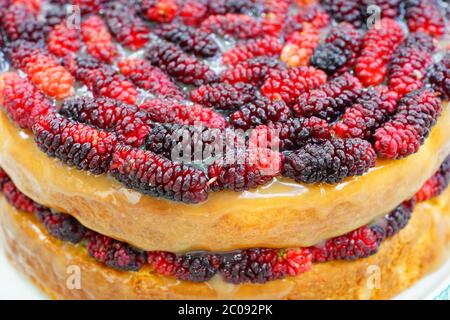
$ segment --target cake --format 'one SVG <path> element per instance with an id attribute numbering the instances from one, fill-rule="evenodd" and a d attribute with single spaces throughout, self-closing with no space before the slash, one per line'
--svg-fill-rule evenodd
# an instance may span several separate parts
<path id="1" fill-rule="evenodd" d="M 450 244 L 450 109 L 450 61 L 447 24 L 448 6 L 435 1 L 333 0 L 152 0 L 80 1 L 0 0 L 1 49 L 0 60 L 0 218 L 4 250 L 11 263 L 49 296 L 56 299 L 389 299 L 406 289 L 445 261 Z M 67 285 L 68 270 L 74 266 L 83 274 L 82 286 Z M 375 5 L 381 9 L 378 21 L 367 14 L 367 7 Z"/>

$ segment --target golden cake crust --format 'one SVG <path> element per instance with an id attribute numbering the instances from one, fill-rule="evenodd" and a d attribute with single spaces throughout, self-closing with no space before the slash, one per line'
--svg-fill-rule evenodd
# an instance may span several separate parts
<path id="1" fill-rule="evenodd" d="M 181 281 L 154 273 L 150 270 L 143 269 L 138 272 L 123 272 L 117 271 L 96 262 L 80 247 L 50 237 L 31 215 L 14 210 L 2 197 L 0 204 L 1 229 L 8 258 L 37 285 L 52 298 L 59 299 L 248 299 L 386 299 L 394 296 L 412 284 L 437 265 L 445 257 L 450 241 L 450 189 L 434 200 L 418 204 L 407 227 L 394 237 L 383 242 L 378 253 L 368 258 L 354 261 L 339 261 L 312 265 L 312 270 L 298 276 L 261 284 L 247 284 L 237 285 L 225 284 L 217 277 L 206 283 L 193 283 Z M 80 269 L 81 289 L 69 289 L 67 283 L 72 284 L 74 267 Z"/>
<path id="2" fill-rule="evenodd" d="M 325 239 L 341 235 L 371 222 L 376 218 L 387 213 L 404 200 L 410 198 L 435 171 L 450 152 L 450 110 L 446 106 L 443 113 L 428 139 L 419 152 L 402 160 L 386 161 L 379 160 L 376 168 L 361 177 L 350 178 L 338 185 L 303 185 L 281 178 L 270 185 L 247 192 L 240 193 L 225 191 L 211 194 L 209 200 L 202 204 L 190 205 L 147 196 L 128 189 L 107 175 L 96 176 L 68 167 L 59 161 L 48 157 L 35 146 L 32 136 L 20 130 L 9 121 L 4 113 L 0 111 L 0 164 L 22 192 L 37 202 L 65 213 L 71 214 L 84 225 L 100 233 L 131 244 L 144 250 L 164 250 L 174 252 L 182 252 L 194 250 L 225 251 L 250 247 L 297 247 L 313 245 Z"/>

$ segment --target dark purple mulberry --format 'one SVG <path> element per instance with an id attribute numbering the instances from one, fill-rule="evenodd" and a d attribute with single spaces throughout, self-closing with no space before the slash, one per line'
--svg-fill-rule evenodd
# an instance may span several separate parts
<path id="1" fill-rule="evenodd" d="M 287 177 L 295 179 L 297 182 L 310 184 L 323 182 L 333 184 L 341 182 L 346 178 L 363 174 L 375 165 L 376 154 L 369 142 L 357 138 L 355 139 L 342 139 L 330 140 L 308 143 L 302 148 L 285 157 L 283 165 L 283 175 Z"/>

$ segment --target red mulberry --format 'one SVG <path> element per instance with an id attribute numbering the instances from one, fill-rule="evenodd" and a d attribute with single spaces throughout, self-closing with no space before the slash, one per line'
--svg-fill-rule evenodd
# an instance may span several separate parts
<path id="1" fill-rule="evenodd" d="M 228 189 L 239 192 L 245 190 L 252 189 L 265 184 L 281 173 L 281 162 L 282 156 L 280 153 L 272 151 L 268 149 L 255 148 L 251 148 L 239 155 L 239 150 L 232 155 L 226 154 L 220 159 L 215 161 L 208 169 L 208 174 L 211 181 L 211 189 L 217 191 L 217 190 Z"/>
<path id="2" fill-rule="evenodd" d="M 180 10 L 180 17 L 184 24 L 190 26 L 198 26 L 208 15 L 209 10 L 208 5 L 209 0 L 186 0 Z"/>
<path id="3" fill-rule="evenodd" d="M 363 45 L 360 57 L 357 58 L 355 68 L 355 72 L 357 76 L 365 86 L 376 85 L 383 82 L 387 72 L 387 66 L 391 59 L 394 52 L 403 40 L 404 35 L 401 26 L 395 21 L 387 18 L 383 18 L 368 31 L 363 40 Z"/>
<path id="4" fill-rule="evenodd" d="M 326 183 L 335 184 L 341 182 L 348 177 L 362 175 L 375 165 L 376 154 L 369 142 L 357 138 L 355 139 L 344 139 L 328 140 L 308 143 L 302 148 L 292 153 L 285 157 L 283 165 L 283 175 L 294 179 L 298 182 L 311 184 L 318 183 Z"/>
<path id="5" fill-rule="evenodd" d="M 146 263 L 147 257 L 145 252 L 134 248 L 124 243 L 96 233 L 94 233 L 88 238 L 87 245 L 87 250 L 90 256 L 102 263 L 103 263 L 112 268 L 124 271 L 137 271 Z"/>
<path id="6" fill-rule="evenodd" d="M 431 86 L 431 87 L 442 95 L 444 99 L 450 99 L 450 54 L 446 54 L 442 59 L 442 60 L 434 64 L 427 73 L 427 81 Z"/>
<path id="7" fill-rule="evenodd" d="M 328 74 L 333 74 L 345 68 L 351 68 L 360 52 L 362 43 L 362 33 L 350 24 L 346 23 L 342 23 L 331 29 L 324 43 L 319 45 L 312 56 L 311 63 L 314 67 L 324 70 Z"/>
<path id="8" fill-rule="evenodd" d="M 197 29 L 179 24 L 165 24 L 155 30 L 155 33 L 164 39 L 178 45 L 183 51 L 203 57 L 212 57 L 220 50 L 218 45 L 210 34 Z"/>
<path id="9" fill-rule="evenodd" d="M 293 16 L 294 20 L 302 24 L 307 24 L 311 25 L 314 29 L 320 29 L 326 27 L 330 22 L 330 16 L 325 12 L 321 6 L 317 5 L 312 5 L 304 8 L 297 13 Z"/>
<path id="10" fill-rule="evenodd" d="M 296 276 L 307 271 L 311 268 L 313 256 L 309 249 L 282 249 L 278 250 L 272 249 L 248 249 L 224 254 L 221 258 L 221 262 L 219 270 L 225 281 L 235 284 L 248 282 L 257 283 L 265 283 L 272 280 L 281 279 L 287 276 Z"/>
<path id="11" fill-rule="evenodd" d="M 10 41 L 14 41 L 20 39 L 29 41 L 34 42 L 39 42 L 43 40 L 43 35 L 44 35 L 42 23 L 38 20 L 34 13 L 26 6 L 20 3 L 11 5 L 3 15 L 1 21 L 2 27 L 5 33 Z"/>
<path id="12" fill-rule="evenodd" d="M 147 44 L 149 40 L 149 35 L 150 31 L 146 24 L 137 16 L 135 11 L 126 4 L 119 1 L 114 1 L 106 4 L 103 14 L 107 24 L 111 32 L 118 42 L 127 47 L 133 50 L 136 50 L 141 48 Z"/>
<path id="13" fill-rule="evenodd" d="M 389 86 L 391 90 L 395 91 L 402 97 L 407 94 L 422 87 L 424 83 L 425 73 L 433 61 L 432 54 L 434 50 L 428 51 L 426 47 L 422 46 L 419 42 L 407 39 L 405 44 L 400 46 L 395 52 L 389 66 L 388 72 Z M 431 38 L 429 38 L 429 42 L 432 48 L 433 46 L 433 42 Z M 414 33 L 408 37 L 411 38 L 415 38 Z"/>
<path id="14" fill-rule="evenodd" d="M 313 255 L 313 262 L 322 262 L 336 260 L 353 260 L 370 256 L 377 252 L 380 242 L 380 240 L 377 233 L 369 227 L 363 227 L 339 237 L 328 240 L 322 245 L 309 248 Z"/>
<path id="15" fill-rule="evenodd" d="M 291 116 L 291 110 L 282 100 L 272 101 L 266 98 L 262 98 L 244 105 L 237 111 L 231 114 L 229 118 L 229 122 L 233 127 L 243 129 L 245 130 L 256 126 L 273 122 L 286 122 Z"/>
<path id="16" fill-rule="evenodd" d="M 140 111 L 136 106 L 123 104 L 124 103 L 107 98 L 95 98 L 84 97 L 64 101 L 59 113 L 76 121 L 90 125 L 108 131 L 112 131 L 116 133 L 119 141 L 138 147 L 144 145 L 145 140 L 151 128 L 147 124 L 148 119 L 147 115 L 144 111 Z"/>
<path id="17" fill-rule="evenodd" d="M 204 282 L 209 280 L 216 274 L 219 261 L 217 259 L 213 254 L 193 254 L 189 253 L 184 255 L 176 255 L 172 253 L 160 251 L 152 251 L 148 253 L 148 262 L 152 268 L 158 272 L 167 276 L 173 276 L 183 281 L 200 282 Z"/>
<path id="18" fill-rule="evenodd" d="M 301 94 L 293 108 L 294 114 L 301 117 L 309 117 L 313 115 L 326 120 L 330 122 L 336 120 L 346 109 L 352 105 L 361 93 L 362 86 L 358 79 L 347 73 L 331 80 L 323 85 L 318 89 Z"/>
<path id="19" fill-rule="evenodd" d="M 87 14 L 98 13 L 100 10 L 103 4 L 107 2 L 106 0 L 72 0 L 72 5 L 78 6 L 79 7 L 82 14 Z"/>
<path id="20" fill-rule="evenodd" d="M 80 37 L 77 29 L 68 26 L 64 20 L 63 22 L 55 26 L 49 33 L 47 37 L 47 47 L 49 52 L 59 57 L 63 57 L 70 54 L 76 54 L 81 46 Z"/>
<path id="21" fill-rule="evenodd" d="M 140 0 L 140 8 L 146 17 L 151 21 L 162 23 L 167 23 L 173 21 L 176 16 L 178 12 L 178 0 Z"/>
<path id="22" fill-rule="evenodd" d="M 171 78 L 158 68 L 151 65 L 148 61 L 136 58 L 129 58 L 119 62 L 118 66 L 122 74 L 129 78 L 134 84 L 143 89 L 146 90 L 155 95 L 163 97 L 179 99 L 183 99 L 185 96 L 184 92 L 171 80 Z"/>
<path id="23" fill-rule="evenodd" d="M 411 32 L 424 32 L 428 34 L 433 37 L 439 37 L 445 34 L 445 20 L 441 14 L 439 6 L 436 0 L 407 0 L 405 5 L 406 9 L 405 16 L 408 27 Z"/>
<path id="24" fill-rule="evenodd" d="M 256 99 L 256 90 L 252 85 L 243 83 L 237 83 L 233 85 L 226 83 L 216 83 L 218 84 L 206 85 L 198 88 L 190 92 L 191 101 L 212 108 L 226 110 L 234 110 L 247 103 Z"/>
<path id="25" fill-rule="evenodd" d="M 6 199 L 15 209 L 29 213 L 33 213 L 38 209 L 39 205 L 29 198 L 19 190 L 17 188 L 11 180 L 7 177 L 8 178 L 4 178 L 3 185 L 1 191 Z"/>
<path id="26" fill-rule="evenodd" d="M 143 110 L 147 111 L 151 120 L 162 123 L 173 123 L 191 125 L 199 124 L 200 125 L 204 125 L 211 128 L 225 128 L 226 124 L 225 117 L 209 108 L 206 108 L 196 104 L 191 105 L 175 101 L 155 99 L 151 99 L 143 103 L 140 107 Z"/>
<path id="27" fill-rule="evenodd" d="M 273 100 L 281 99 L 289 105 L 294 104 L 299 96 L 303 93 L 317 88 L 326 82 L 327 78 L 325 73 L 312 67 L 300 67 L 296 68 L 292 68 L 284 70 L 275 70 L 270 73 L 267 78 L 261 89 L 261 93 L 265 96 Z"/>
<path id="28" fill-rule="evenodd" d="M 217 81 L 217 74 L 205 64 L 198 60 L 196 58 L 185 53 L 174 45 L 169 43 L 160 43 L 150 46 L 146 51 L 146 58 L 154 65 L 162 69 L 178 81 L 182 82 L 185 84 L 191 84 L 198 86 Z"/>
<path id="29" fill-rule="evenodd" d="M 59 99 L 63 99 L 73 94 L 73 86 L 74 80 L 70 73 L 61 66 L 56 58 L 35 44 L 30 42 L 20 40 L 11 43 L 7 49 L 10 59 L 14 67 L 21 69 L 25 72 L 32 83 L 47 95 Z"/>
<path id="30" fill-rule="evenodd" d="M 90 58 L 77 58 L 74 63 L 70 68 L 78 81 L 82 82 L 92 91 L 95 96 L 102 96 L 118 100 L 130 104 L 134 104 L 139 93 L 136 87 L 123 76 L 120 74 L 109 65 L 102 63 L 97 60 Z"/>
<path id="31" fill-rule="evenodd" d="M 341 120 L 337 122 L 333 125 L 333 129 L 337 136 L 344 138 L 356 138 L 371 139 L 372 136 L 375 130 L 388 120 L 389 116 L 395 112 L 398 98 L 398 94 L 381 85 L 381 86 L 370 88 L 359 97 L 358 97 L 353 105 L 346 110 Z"/>
<path id="32" fill-rule="evenodd" d="M 9 117 L 22 128 L 30 129 L 35 122 L 37 117 L 48 112 L 48 111 L 52 109 L 52 103 L 39 91 L 30 83 L 26 79 L 22 79 L 17 73 L 5 73 L 0 76 L 0 103 L 6 111 Z"/>
<path id="33" fill-rule="evenodd" d="M 441 101 L 436 97 L 436 93 L 430 89 L 423 89 L 413 92 L 405 96 L 399 103 L 397 111 L 392 118 L 376 131 L 374 136 L 375 140 L 375 148 L 379 156 L 386 158 L 395 159 L 402 158 L 417 152 L 421 144 L 425 141 L 441 112 L 442 108 Z"/>
<path id="34" fill-rule="evenodd" d="M 306 66 L 310 64 L 310 59 L 314 52 L 320 41 L 319 30 L 310 28 L 306 28 L 305 30 L 301 31 L 296 31 L 290 34 L 286 38 L 286 43 L 282 50 L 280 60 L 286 63 L 287 67 L 293 67 Z"/>
<path id="35" fill-rule="evenodd" d="M 213 15 L 209 17 L 202 23 L 200 27 L 207 32 L 216 34 L 220 36 L 230 36 L 239 39 L 246 39 L 258 37 L 261 33 L 261 29 L 259 24 L 257 20 L 250 16 L 245 15 L 241 14 L 227 14 L 225 15 Z"/>
<path id="36" fill-rule="evenodd" d="M 400 14 L 400 6 L 403 0 L 362 0 L 362 7 L 363 13 L 366 13 L 366 19 L 369 15 L 374 13 L 369 10 L 370 6 L 375 6 L 379 7 L 380 11 L 381 18 L 387 18 L 396 19 Z"/>
<path id="37" fill-rule="evenodd" d="M 105 173 L 108 170 L 116 140 L 115 134 L 105 132 L 77 122 L 63 118 L 63 117 L 53 113 L 50 113 L 45 116 L 39 117 L 32 128 L 37 146 L 44 152 L 51 157 L 55 157 L 70 166 L 74 166 L 81 170 L 89 171 L 95 174 Z"/>
<path id="38" fill-rule="evenodd" d="M 442 192 L 446 190 L 449 184 L 450 180 L 450 156 L 448 156 L 436 173 L 429 179 L 426 182 L 418 192 L 416 193 L 415 198 L 417 202 L 423 202 L 439 196 Z"/>
<path id="39" fill-rule="evenodd" d="M 258 57 L 244 61 L 224 71 L 223 72 L 220 77 L 222 82 L 226 82 L 231 84 L 235 84 L 241 82 L 251 84 L 255 86 L 259 86 L 263 84 L 267 75 L 268 75 L 269 71 L 276 69 L 281 69 L 286 68 L 277 58 L 266 57 L 262 57 Z"/>
<path id="40" fill-rule="evenodd" d="M 146 151 L 128 146 L 118 146 L 114 153 L 113 160 L 110 167 L 110 174 L 130 188 L 152 196 L 163 197 L 171 200 L 180 201 L 187 203 L 197 203 L 205 201 L 208 196 L 208 181 L 205 174 L 201 170 L 179 163 L 171 161 L 150 151 Z"/>
<path id="41" fill-rule="evenodd" d="M 91 15 L 85 20 L 81 24 L 81 35 L 84 43 L 85 43 L 87 52 L 94 57 L 104 62 L 111 63 L 114 58 L 118 55 L 118 50 L 116 46 L 112 41 L 112 37 L 107 28 L 107 27 L 102 18 L 96 15 Z"/>
<path id="42" fill-rule="evenodd" d="M 237 46 L 231 49 L 224 53 L 222 59 L 224 64 L 230 64 L 235 65 L 241 62 L 255 57 L 264 56 L 271 56 L 278 57 L 280 54 L 282 49 L 282 45 L 279 39 L 274 37 L 269 37 L 265 36 L 257 39 L 253 39 L 241 42 L 237 44 Z"/>
<path id="43" fill-rule="evenodd" d="M 215 0 L 213 1 L 209 0 L 208 7 L 210 14 L 217 15 L 224 15 L 228 13 L 234 13 L 247 14 L 258 15 L 261 11 L 261 0 Z"/>

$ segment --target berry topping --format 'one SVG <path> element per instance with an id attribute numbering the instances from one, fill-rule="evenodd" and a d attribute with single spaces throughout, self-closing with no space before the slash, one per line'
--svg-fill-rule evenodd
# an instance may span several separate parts
<path id="1" fill-rule="evenodd" d="M 64 21 L 63 22 L 53 27 L 49 33 L 47 37 L 47 47 L 49 52 L 59 57 L 63 57 L 70 54 L 76 54 L 81 46 L 80 36 L 79 35 L 78 30 L 70 26 Z"/>
<path id="2" fill-rule="evenodd" d="M 334 260 L 354 260 L 372 255 L 378 251 L 379 243 L 379 237 L 375 231 L 368 227 L 363 227 L 339 237 L 328 240 L 324 243 L 310 248 L 313 255 L 313 262 L 322 262 Z"/>
<path id="3" fill-rule="evenodd" d="M 437 172 L 426 182 L 415 196 L 416 201 L 423 202 L 436 197 L 440 195 L 443 191 L 447 189 L 450 181 L 450 155 L 443 163 Z"/>
<path id="4" fill-rule="evenodd" d="M 77 58 L 73 60 L 68 61 L 68 67 L 77 80 L 82 82 L 92 91 L 95 96 L 101 96 L 110 98 L 130 104 L 134 104 L 139 93 L 136 87 L 122 75 L 110 66 L 92 58 Z"/>
<path id="5" fill-rule="evenodd" d="M 255 86 L 259 86 L 263 84 L 267 75 L 271 70 L 278 69 L 283 69 L 284 66 L 278 59 L 269 57 L 257 57 L 242 62 L 226 70 L 222 73 L 220 77 L 222 82 L 227 82 L 231 84 L 235 84 L 241 82 L 251 84 Z"/>
<path id="6" fill-rule="evenodd" d="M 319 45 L 316 49 L 312 57 L 311 62 L 314 67 L 324 70 L 328 74 L 333 74 L 343 69 L 352 67 L 356 58 L 360 53 L 362 42 L 362 35 L 360 31 L 356 29 L 350 24 L 344 22 L 333 28 L 331 30 L 327 36 L 324 43 Z"/>
<path id="7" fill-rule="evenodd" d="M 106 4 L 103 14 L 107 24 L 111 32 L 118 42 L 127 47 L 133 50 L 139 49 L 146 45 L 149 40 L 149 29 L 145 23 L 136 14 L 135 10 L 130 6 L 124 2 L 118 1 L 113 1 Z"/>
<path id="8" fill-rule="evenodd" d="M 342 182 L 345 178 L 364 174 L 366 172 L 375 165 L 376 154 L 371 145 L 367 141 L 356 138 L 357 139 L 344 139 L 328 140 L 308 143 L 302 148 L 292 153 L 285 157 L 283 165 L 283 175 L 294 179 L 298 182 L 311 184 L 324 182 L 332 184 Z"/>
<path id="9" fill-rule="evenodd" d="M 25 79 L 21 78 L 17 73 L 5 73 L 0 76 L 0 104 L 6 111 L 11 120 L 12 120 L 22 128 L 30 129 L 35 122 L 37 117 L 48 112 L 48 111 L 52 109 L 52 103 L 39 91 L 29 82 Z"/>
<path id="10" fill-rule="evenodd" d="M 74 80 L 70 73 L 61 66 L 56 58 L 37 45 L 30 42 L 20 40 L 10 43 L 7 49 L 11 61 L 14 67 L 21 69 L 25 72 L 32 83 L 39 89 L 47 95 L 59 99 L 65 98 L 73 94 L 73 84 Z"/>
<path id="11" fill-rule="evenodd" d="M 10 6 L 6 11 L 1 18 L 1 25 L 5 33 L 9 40 L 14 41 L 20 39 L 29 41 L 34 42 L 38 42 L 43 40 L 44 33 L 43 32 L 43 26 L 32 11 L 28 7 L 21 3 L 17 3 Z"/>
<path id="12" fill-rule="evenodd" d="M 381 84 L 380 86 L 370 88 L 359 96 L 353 105 L 346 110 L 340 121 L 336 122 L 333 126 L 333 129 L 336 135 L 343 138 L 356 138 L 371 139 L 375 130 L 388 120 L 389 116 L 395 112 L 397 104 L 398 96 L 396 92 L 390 90 Z"/>
<path id="13" fill-rule="evenodd" d="M 384 237 L 382 238 L 387 238 L 391 237 L 396 234 L 407 225 L 411 217 L 415 204 L 415 200 L 410 200 L 404 202 L 394 209 L 394 210 L 384 217 L 383 221 L 379 225 L 383 228 L 384 232 Z"/>
<path id="14" fill-rule="evenodd" d="M 245 39 L 254 38 L 260 35 L 262 31 L 257 20 L 250 16 L 241 14 L 227 14 L 225 15 L 213 15 L 209 17 L 201 24 L 201 28 L 207 32 L 216 34 L 220 36 L 230 36 L 239 39 Z"/>
<path id="15" fill-rule="evenodd" d="M 146 263 L 147 257 L 145 252 L 134 248 L 126 244 L 102 235 L 94 233 L 88 238 L 87 250 L 90 256 L 91 256 L 98 261 L 105 264 L 110 267 L 120 270 L 127 271 L 137 271 Z"/>
<path id="16" fill-rule="evenodd" d="M 286 122 L 291 116 L 291 109 L 281 100 L 272 101 L 266 98 L 261 98 L 244 105 L 237 111 L 231 114 L 229 118 L 229 122 L 233 127 L 243 129 L 245 130 L 256 126 L 274 122 Z"/>
<path id="17" fill-rule="evenodd" d="M 226 83 L 217 83 L 215 84 L 202 86 L 190 92 L 191 101 L 212 108 L 226 110 L 234 110 L 245 104 L 250 102 L 256 99 L 256 89 L 252 85 L 243 83 L 235 83 L 234 85 Z"/>
<path id="18" fill-rule="evenodd" d="M 442 94 L 444 99 L 450 99 L 450 52 L 442 58 L 442 60 L 434 64 L 430 69 L 427 74 L 427 81 L 431 86 L 435 90 L 441 94 Z"/>
<path id="19" fill-rule="evenodd" d="M 363 21 L 363 15 L 361 9 L 359 0 L 322 0 L 321 2 L 325 9 L 331 16 L 335 20 L 338 22 L 348 22 L 352 24 L 356 27 L 362 27 Z"/>
<path id="20" fill-rule="evenodd" d="M 197 26 L 207 17 L 208 13 L 208 4 L 209 0 L 186 0 L 180 10 L 180 17 L 182 21 L 185 25 L 192 26 Z"/>
<path id="21" fill-rule="evenodd" d="M 410 93 L 400 100 L 397 111 L 390 120 L 377 129 L 374 135 L 375 141 L 375 148 L 379 156 L 392 159 L 396 159 L 404 157 L 417 152 L 420 146 L 428 136 L 442 110 L 441 101 L 436 97 L 436 93 L 430 89 L 423 89 Z"/>
<path id="22" fill-rule="evenodd" d="M 154 123 L 146 140 L 146 148 L 169 159 L 185 162 L 203 161 L 205 163 L 212 158 L 222 153 L 221 146 L 222 138 L 226 138 L 225 133 L 222 129 L 214 128 L 210 128 L 199 125 L 192 126 L 188 125 L 168 124 L 164 124 Z"/>
<path id="23" fill-rule="evenodd" d="M 443 16 L 441 15 L 439 6 L 436 0 L 407 0 L 405 6 L 406 9 L 405 16 L 408 27 L 411 32 L 424 32 L 428 34 L 433 37 L 438 37 L 442 36 L 445 32 L 445 22 Z"/>
<path id="24" fill-rule="evenodd" d="M 117 145 L 110 168 L 110 174 L 125 185 L 130 188 L 149 195 L 187 203 L 197 203 L 205 201 L 208 196 L 208 181 L 203 171 L 177 162 L 173 162 L 165 158 L 150 151 L 146 151 L 128 146 Z"/>
<path id="25" fill-rule="evenodd" d="M 394 52 L 403 40 L 404 34 L 402 29 L 398 22 L 392 19 L 384 18 L 375 24 L 366 34 L 363 40 L 361 55 L 356 59 L 355 70 L 356 75 L 365 86 L 376 85 L 382 83 L 386 75 L 388 63 L 391 59 Z"/>
<path id="26" fill-rule="evenodd" d="M 18 210 L 23 211 L 29 213 L 34 213 L 39 205 L 29 198 L 19 190 L 9 178 L 10 177 L 3 177 L 3 183 L 2 192 L 6 199 L 12 206 Z"/>
<path id="27" fill-rule="evenodd" d="M 389 84 L 390 89 L 397 92 L 400 98 L 401 97 L 415 90 L 420 89 L 423 85 L 426 71 L 433 61 L 432 53 L 434 52 L 433 39 L 425 34 L 418 34 L 419 39 L 416 40 L 416 34 L 411 34 L 406 40 L 404 44 L 399 47 L 395 52 L 389 66 L 388 72 Z M 423 44 L 425 37 L 429 37 L 427 42 Z M 431 47 L 431 51 L 426 49 Z"/>
<path id="28" fill-rule="evenodd" d="M 103 4 L 107 2 L 107 0 L 71 0 L 72 5 L 75 5 L 79 7 L 82 14 L 97 13 L 99 12 Z"/>
<path id="29" fill-rule="evenodd" d="M 236 284 L 248 282 L 257 283 L 264 283 L 268 281 L 284 278 L 286 275 L 295 276 L 307 271 L 311 268 L 313 256 L 309 249 L 288 249 L 284 250 L 268 249 L 249 249 L 225 254 L 221 258 L 220 272 L 226 281 Z"/>
<path id="30" fill-rule="evenodd" d="M 265 141 L 267 144 L 267 148 L 277 148 L 282 151 L 299 149 L 309 142 L 314 139 L 330 139 L 331 135 L 328 124 L 325 120 L 314 117 L 308 118 L 294 118 L 282 123 L 281 122 L 258 126 L 251 132 L 251 139 L 256 139 L 256 143 L 261 144 L 260 141 Z"/>
<path id="31" fill-rule="evenodd" d="M 104 173 L 108 170 L 115 144 L 117 139 L 115 135 L 104 131 L 95 129 L 87 125 L 78 123 L 53 113 L 50 113 L 37 119 L 36 123 L 32 127 L 37 146 L 44 152 L 51 157 L 55 157 L 70 166 L 74 166 L 81 170 L 86 170 L 96 174 Z"/>
<path id="32" fill-rule="evenodd" d="M 176 17 L 178 10 L 178 0 L 141 0 L 139 4 L 141 12 L 151 21 L 162 23 L 167 23 L 172 21 Z"/>
<path id="33" fill-rule="evenodd" d="M 155 33 L 162 38 L 179 46 L 184 51 L 188 53 L 192 53 L 201 57 L 212 57 L 220 50 L 218 45 L 210 34 L 206 32 L 190 27 L 179 24 L 164 24 L 154 31 Z"/>
<path id="34" fill-rule="evenodd" d="M 306 28 L 302 31 L 296 31 L 288 35 L 286 39 L 286 43 L 283 48 L 280 59 L 281 61 L 285 62 L 288 67 L 294 67 L 305 66 L 309 65 L 311 57 L 320 41 L 319 32 L 317 29 L 310 28 Z"/>
<path id="35" fill-rule="evenodd" d="M 274 37 L 265 36 L 260 38 L 243 41 L 237 44 L 237 46 L 231 49 L 224 53 L 222 59 L 223 63 L 235 65 L 240 62 L 256 57 L 265 56 L 272 56 L 276 57 L 280 55 L 282 49 L 282 45 L 279 39 Z"/>
<path id="36" fill-rule="evenodd" d="M 84 237 L 86 233 L 86 229 L 74 218 L 70 215 L 59 213 L 54 212 L 47 208 L 39 207 L 35 213 L 37 217 L 47 231 L 53 236 L 63 241 L 68 241 L 73 243 L 77 243 L 81 241 Z"/>
<path id="37" fill-rule="evenodd" d="M 127 105 L 115 100 L 107 98 L 96 98 L 82 97 L 65 101 L 59 112 L 63 115 L 76 121 L 90 125 L 108 131 L 112 131 L 116 133 L 119 141 L 131 145 L 138 147 L 143 145 L 150 130 L 149 126 L 147 125 L 148 117 L 145 112 L 132 105 Z"/>
<path id="38" fill-rule="evenodd" d="M 205 64 L 196 58 L 185 53 L 174 45 L 169 43 L 156 43 L 147 48 L 145 55 L 148 60 L 154 65 L 162 69 L 177 80 L 186 84 L 191 84 L 198 86 L 217 81 L 217 76 L 213 70 L 212 70 Z"/>
<path id="39" fill-rule="evenodd" d="M 318 89 L 301 94 L 293 108 L 292 107 L 294 114 L 300 117 L 304 117 L 317 116 L 330 122 L 336 120 L 338 116 L 342 114 L 344 110 L 352 105 L 361 93 L 362 86 L 359 80 L 355 77 L 347 73 L 343 75 L 335 78 L 324 84 Z"/>
<path id="40" fill-rule="evenodd" d="M 275 177 L 281 174 L 282 154 L 266 149 L 252 147 L 245 151 L 237 151 L 232 154 L 231 153 L 224 155 L 224 157 L 216 161 L 209 167 L 208 172 L 209 177 L 212 182 L 210 186 L 213 191 L 225 189 L 233 190 L 237 192 L 254 188 L 260 185 L 264 185 Z"/>
<path id="41" fill-rule="evenodd" d="M 143 103 L 140 107 L 143 110 L 147 111 L 151 120 L 160 123 L 173 123 L 191 125 L 204 125 L 211 128 L 225 128 L 226 124 L 225 118 L 220 114 L 210 108 L 206 108 L 200 105 L 194 104 L 193 105 L 175 101 L 156 99 L 150 99 Z"/>
<path id="42" fill-rule="evenodd" d="M 217 273 L 217 264 L 220 262 L 213 255 L 197 254 L 189 254 L 176 256 L 175 254 L 167 252 L 157 251 L 147 252 L 148 258 L 148 262 L 152 268 L 158 272 L 168 276 L 171 275 L 181 280 L 195 282 L 204 282 L 209 280 Z"/>
<path id="43" fill-rule="evenodd" d="M 154 95 L 162 97 L 178 99 L 182 100 L 185 96 L 184 92 L 172 81 L 170 77 L 157 67 L 152 66 L 148 61 L 137 58 L 128 58 L 119 62 L 118 65 L 121 73 L 127 77 L 137 86 L 148 91 Z"/>
<path id="44" fill-rule="evenodd" d="M 270 72 L 263 85 L 261 88 L 261 93 L 272 100 L 276 100 L 281 99 L 289 105 L 294 104 L 302 93 L 315 89 L 319 87 L 326 82 L 327 78 L 326 74 L 324 72 L 313 67 L 299 67 L 297 68 L 291 68 L 284 70 L 274 70 Z"/>
<path id="45" fill-rule="evenodd" d="M 116 45 L 112 41 L 112 37 L 108 30 L 106 25 L 102 18 L 96 15 L 91 15 L 85 20 L 81 24 L 81 35 L 84 43 L 86 47 L 87 52 L 94 57 L 104 62 L 111 63 L 114 58 L 118 55 L 118 51 Z"/>

